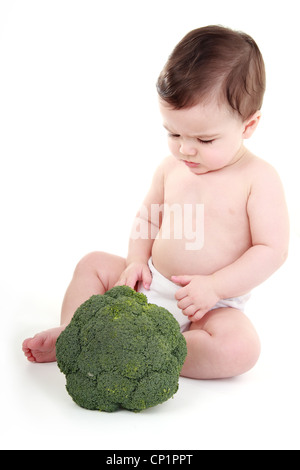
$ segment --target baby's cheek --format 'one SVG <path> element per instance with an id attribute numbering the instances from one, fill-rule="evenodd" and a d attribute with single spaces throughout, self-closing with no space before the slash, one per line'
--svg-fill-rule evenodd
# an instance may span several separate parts
<path id="1" fill-rule="evenodd" d="M 177 144 L 173 142 L 169 142 L 169 149 L 172 155 L 177 158 L 179 157 L 179 148 L 178 144 Z"/>

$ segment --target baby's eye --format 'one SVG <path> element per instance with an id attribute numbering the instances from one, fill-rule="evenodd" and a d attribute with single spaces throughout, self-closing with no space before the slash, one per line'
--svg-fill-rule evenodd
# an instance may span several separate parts
<path id="1" fill-rule="evenodd" d="M 208 140 L 206 140 L 198 139 L 199 142 L 203 144 L 210 144 L 214 142 L 214 139 Z"/>
<path id="2" fill-rule="evenodd" d="M 174 134 L 170 133 L 169 132 L 168 137 L 173 138 L 177 138 L 181 136 L 178 134 Z"/>

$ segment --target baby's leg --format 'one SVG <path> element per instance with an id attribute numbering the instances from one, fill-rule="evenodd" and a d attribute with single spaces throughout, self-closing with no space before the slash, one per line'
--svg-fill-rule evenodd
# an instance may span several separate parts
<path id="1" fill-rule="evenodd" d="M 252 368 L 256 363 L 260 354 L 260 342 L 257 334 L 251 322 L 241 311 L 231 308 L 219 308 L 209 312 L 199 321 L 191 324 L 190 330 L 184 333 L 187 342 L 188 354 L 181 373 L 182 376 L 199 379 L 214 379 L 231 377 L 243 374 Z"/>
<path id="2" fill-rule="evenodd" d="M 23 343 L 23 351 L 28 360 L 32 362 L 52 362 L 56 360 L 55 344 L 57 339 L 60 334 L 70 322 L 77 308 L 85 301 L 93 295 L 98 294 L 103 294 L 108 290 L 113 287 L 118 280 L 125 267 L 125 259 L 117 256 L 108 254 L 101 252 L 93 252 L 82 259 L 78 264 L 76 268 L 71 282 L 65 295 L 62 307 L 60 326 L 40 333 L 31 338 L 26 339 Z"/>

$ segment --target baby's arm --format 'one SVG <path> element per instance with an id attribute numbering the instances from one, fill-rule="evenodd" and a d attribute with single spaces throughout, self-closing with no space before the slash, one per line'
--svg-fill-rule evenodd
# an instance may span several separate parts
<path id="1" fill-rule="evenodd" d="M 175 282 L 185 286 L 177 292 L 176 297 L 178 301 L 178 305 L 189 318 L 194 321 L 198 320 L 215 305 L 218 300 L 240 296 L 247 293 L 264 281 L 283 264 L 287 256 L 289 239 L 289 224 L 288 213 L 285 201 L 284 193 L 281 182 L 275 170 L 269 164 L 262 164 L 258 169 L 258 173 L 252 186 L 247 207 L 252 240 L 252 245 L 241 257 L 231 264 L 209 276 L 179 276 L 171 278 Z"/>
<path id="2" fill-rule="evenodd" d="M 131 233 L 129 243 L 128 254 L 126 262 L 126 268 L 115 285 L 127 285 L 134 288 L 138 281 L 143 281 L 144 288 L 149 289 L 151 284 L 152 278 L 148 265 L 148 261 L 151 255 L 153 242 L 160 228 L 161 219 L 158 226 L 156 221 L 151 221 L 151 205 L 154 204 L 162 205 L 164 200 L 164 186 L 165 160 L 155 172 L 150 189 L 135 219 Z"/>

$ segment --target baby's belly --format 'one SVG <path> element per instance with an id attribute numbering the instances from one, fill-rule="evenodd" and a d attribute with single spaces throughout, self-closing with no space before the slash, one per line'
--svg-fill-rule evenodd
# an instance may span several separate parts
<path id="1" fill-rule="evenodd" d="M 169 279 L 174 275 L 197 275 L 209 275 L 229 265 L 238 259 L 250 246 L 250 244 L 237 246 L 230 243 L 214 244 L 213 240 L 204 242 L 202 248 L 193 250 L 186 247 L 190 240 L 160 239 L 155 239 L 152 249 L 152 256 L 153 264 L 158 271 L 164 276 Z"/>

